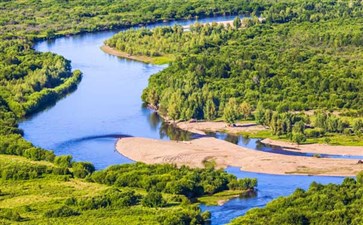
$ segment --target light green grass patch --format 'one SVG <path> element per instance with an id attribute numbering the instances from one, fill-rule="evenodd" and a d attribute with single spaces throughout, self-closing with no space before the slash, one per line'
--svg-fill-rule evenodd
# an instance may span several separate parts
<path id="1" fill-rule="evenodd" d="M 241 190 L 225 190 L 227 191 L 220 192 L 209 196 L 205 196 L 198 198 L 198 200 L 199 202 L 208 206 L 215 205 L 220 205 L 230 200 L 239 196 L 243 193 Z"/>

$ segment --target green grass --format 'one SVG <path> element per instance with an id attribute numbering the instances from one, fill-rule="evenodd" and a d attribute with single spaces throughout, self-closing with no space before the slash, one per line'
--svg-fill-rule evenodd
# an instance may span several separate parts
<path id="1" fill-rule="evenodd" d="M 313 144 L 327 144 L 335 146 L 363 146 L 363 137 L 349 135 L 334 133 L 327 133 L 329 134 L 325 134 L 323 137 L 315 138 L 308 138 L 305 142 L 300 144 L 300 145 Z M 282 141 L 291 142 L 291 141 L 286 135 L 280 136 L 272 135 L 271 133 L 271 136 L 267 136 L 263 138 L 269 138 L 274 140 L 278 140 Z"/>
<path id="2" fill-rule="evenodd" d="M 173 62 L 175 60 L 175 56 L 173 55 L 162 55 L 164 56 L 151 57 L 152 59 L 151 63 L 153 64 L 160 65 L 167 64 Z"/>
<path id="3" fill-rule="evenodd" d="M 33 165 L 41 165 L 53 167 L 54 165 L 55 164 L 45 161 L 33 161 L 25 158 L 25 157 L 10 155 L 4 155 L 0 154 L 0 164 L 2 167 L 16 165 L 22 164 Z"/>
<path id="4" fill-rule="evenodd" d="M 261 131 L 244 132 L 239 132 L 238 135 L 241 135 L 245 137 L 253 138 L 257 138 L 261 139 L 270 138 L 272 139 L 276 136 L 272 135 L 272 134 L 270 130 L 259 130 Z"/>
<path id="5" fill-rule="evenodd" d="M 115 187 L 102 184 L 89 182 L 84 179 L 72 178 L 67 175 L 62 175 L 44 174 L 41 178 L 37 178 L 26 180 L 10 180 L 0 179 L 0 224 L 125 224 L 129 225 L 144 224 L 160 224 L 160 216 L 165 216 L 170 217 L 186 210 L 190 210 L 189 206 L 193 206 L 188 201 L 181 204 L 175 200 L 175 195 L 163 193 L 163 197 L 166 201 L 166 206 L 162 208 L 150 208 L 142 206 L 141 203 L 128 207 L 116 207 L 112 206 L 90 210 L 83 209 L 76 205 L 68 205 L 72 209 L 81 213 L 77 216 L 49 218 L 45 216 L 46 211 L 57 209 L 65 205 L 68 199 L 73 198 L 77 200 L 87 199 L 103 195 L 107 193 Z M 45 165 L 51 168 L 55 166 L 53 163 L 41 161 L 33 161 L 20 156 L 0 155 L 0 168 L 15 166 L 25 168 L 35 165 Z M 143 196 L 147 195 L 147 190 L 139 188 L 119 187 L 120 191 L 132 190 Z M 6 212 L 14 212 L 20 215 L 20 221 L 6 217 Z"/>
<path id="6" fill-rule="evenodd" d="M 214 205 L 218 205 L 232 199 L 237 197 L 241 195 L 242 193 L 242 191 L 238 190 L 225 190 L 227 191 L 220 192 L 213 195 L 208 196 L 204 196 L 199 198 L 198 199 L 199 202 L 208 206 Z"/>
<path id="7" fill-rule="evenodd" d="M 330 134 L 323 136 L 325 137 L 317 138 L 311 138 L 307 139 L 307 143 L 316 143 L 333 145 L 344 146 L 363 146 L 363 137 L 355 136 L 341 134 L 337 134 L 333 133 L 335 134 Z"/>

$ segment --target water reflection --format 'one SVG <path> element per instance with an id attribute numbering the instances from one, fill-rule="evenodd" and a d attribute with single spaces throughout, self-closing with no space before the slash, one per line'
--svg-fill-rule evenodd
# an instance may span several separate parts
<path id="1" fill-rule="evenodd" d="M 163 139 L 164 137 L 168 137 L 170 140 L 181 141 L 186 141 L 191 140 L 193 136 L 192 133 L 182 130 L 178 128 L 174 125 L 166 122 L 162 122 L 160 129 L 160 138 Z"/>

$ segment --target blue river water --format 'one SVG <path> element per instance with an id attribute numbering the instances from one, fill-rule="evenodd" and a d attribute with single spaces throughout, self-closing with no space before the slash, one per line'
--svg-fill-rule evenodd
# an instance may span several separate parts
<path id="1" fill-rule="evenodd" d="M 24 130 L 24 137 L 35 145 L 47 149 L 54 150 L 57 155 L 70 154 L 76 161 L 91 161 L 98 170 L 114 164 L 133 162 L 115 151 L 115 142 L 117 138 L 126 135 L 162 139 L 167 140 L 176 136 L 188 135 L 179 130 L 168 128 L 155 113 L 143 106 L 140 96 L 147 83 L 150 76 L 166 67 L 142 63 L 119 58 L 102 52 L 100 48 L 105 40 L 119 31 L 105 31 L 58 38 L 53 40 L 39 42 L 34 46 L 36 50 L 43 52 L 51 52 L 59 54 L 72 61 L 72 69 L 80 69 L 83 73 L 83 78 L 76 91 L 62 99 L 53 106 L 21 122 L 19 126 Z M 230 167 L 227 171 L 239 177 L 249 177 L 258 178 L 258 192 L 256 197 L 245 199 L 234 199 L 221 206 L 215 206 L 211 207 L 201 206 L 203 210 L 210 210 L 212 214 L 212 224 L 224 224 L 236 217 L 242 215 L 249 209 L 263 206 L 276 197 L 290 195 L 297 187 L 306 189 L 313 180 L 322 183 L 340 183 L 344 177 L 301 176 L 283 175 L 284 176 L 242 172 L 237 168 Z M 256 150 L 257 140 L 251 139 L 249 140 L 241 140 L 239 144 Z M 187 25 L 195 22 L 195 20 L 188 20 L 156 24 L 149 27 L 176 24 Z M 235 16 L 200 19 L 198 22 L 206 22 L 230 20 Z M 223 134 L 218 136 L 223 139 Z"/>

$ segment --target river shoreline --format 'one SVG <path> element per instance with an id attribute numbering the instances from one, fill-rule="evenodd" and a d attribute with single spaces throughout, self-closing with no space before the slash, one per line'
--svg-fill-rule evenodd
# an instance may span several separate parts
<path id="1" fill-rule="evenodd" d="M 123 155 L 133 160 L 148 163 L 171 163 L 179 166 L 184 165 L 195 167 L 204 167 L 204 162 L 213 160 L 217 168 L 225 168 L 228 166 L 234 166 L 239 167 L 244 171 L 261 173 L 276 174 L 322 175 L 327 176 L 354 176 L 363 169 L 363 164 L 357 164 L 357 160 L 353 159 L 340 159 L 309 157 L 301 157 L 276 154 L 266 152 L 256 151 L 221 140 L 212 137 L 202 136 L 203 137 L 190 141 L 166 141 L 136 137 L 119 139 L 116 144 L 116 149 Z M 233 128 L 222 122 L 173 122 L 164 117 L 163 119 L 168 123 L 172 123 L 177 127 L 183 130 L 203 135 L 207 132 L 223 132 L 233 134 L 237 134 L 241 132 L 252 132 L 268 129 L 262 126 L 253 123 L 243 124 L 237 124 Z M 298 145 L 282 141 L 278 141 L 266 139 L 261 142 L 270 145 L 278 146 L 290 151 L 312 152 L 318 154 L 363 155 L 363 147 L 333 146 L 318 144 Z"/>
<path id="2" fill-rule="evenodd" d="M 141 56 L 131 55 L 125 52 L 120 52 L 122 51 L 117 50 L 106 45 L 104 45 L 100 47 L 101 50 L 106 53 L 111 55 L 123 58 L 137 61 L 145 63 L 151 63 L 153 62 L 153 58 L 146 56 Z"/>
<path id="3" fill-rule="evenodd" d="M 270 138 L 266 138 L 262 140 L 261 139 L 261 143 L 272 146 L 279 147 L 285 150 L 297 152 L 319 154 L 329 154 L 351 156 L 363 156 L 363 146 L 339 146 L 324 144 L 298 144 L 282 140 L 274 140 Z M 210 121 L 196 122 L 181 122 L 177 122 L 172 124 L 183 130 L 199 134 L 204 134 L 207 132 L 221 132 L 233 135 L 238 135 L 242 133 L 254 133 L 265 130 L 269 130 L 267 128 L 261 125 L 254 123 L 249 123 L 237 124 L 233 127 L 224 122 L 214 122 Z M 171 123 L 171 121 L 164 117 L 163 118 L 166 122 Z"/>
<path id="4" fill-rule="evenodd" d="M 324 158 L 306 157 L 300 157 L 275 154 L 267 152 L 254 151 L 225 141 L 210 137 L 205 136 L 191 141 L 165 141 L 153 139 L 135 137 L 118 139 L 116 146 L 117 151 L 123 155 L 133 160 L 150 164 L 157 163 L 161 164 L 166 163 L 175 164 L 179 166 L 185 165 L 198 168 L 204 167 L 205 161 L 213 161 L 217 168 L 225 168 L 228 166 L 233 166 L 240 167 L 243 171 L 283 175 L 286 174 L 312 175 L 337 176 L 354 176 L 363 169 L 363 164 L 357 164 L 357 160 Z"/>

